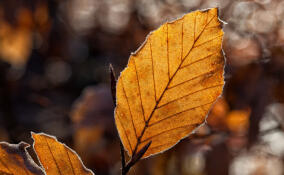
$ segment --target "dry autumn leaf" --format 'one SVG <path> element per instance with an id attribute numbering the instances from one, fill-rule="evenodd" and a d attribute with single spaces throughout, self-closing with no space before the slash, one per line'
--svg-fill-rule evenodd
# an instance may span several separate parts
<path id="1" fill-rule="evenodd" d="M 44 175 L 44 173 L 42 169 L 32 160 L 27 151 L 26 148 L 29 147 L 29 144 L 22 142 L 18 144 L 9 144 L 5 142 L 0 142 L 0 174 L 3 175 Z"/>
<path id="2" fill-rule="evenodd" d="M 81 160 L 76 153 L 65 145 L 59 142 L 54 138 L 45 134 L 39 134 L 31 133 L 34 140 L 34 149 L 39 159 L 44 170 L 35 163 L 27 152 L 26 148 L 29 147 L 29 144 L 22 142 L 18 144 L 11 144 L 4 142 L 0 142 L 0 175 L 58 175 L 93 175 L 93 173 L 84 166 Z"/>
<path id="3" fill-rule="evenodd" d="M 32 133 L 32 137 L 34 140 L 34 150 L 35 150 L 40 161 L 40 162 L 44 168 L 47 175 L 93 175 L 93 173 L 84 166 L 81 160 L 77 154 L 75 152 L 65 145 L 57 141 L 57 139 L 53 137 L 49 136 L 45 134 L 38 134 Z"/>
<path id="4" fill-rule="evenodd" d="M 115 110 L 115 118 L 116 124 L 120 137 L 125 148 L 131 156 L 135 155 L 138 151 L 151 141 L 151 145 L 143 156 L 146 157 L 163 151 L 173 146 L 181 139 L 187 136 L 195 129 L 204 122 L 207 114 L 212 104 L 222 92 L 224 82 L 223 77 L 224 61 L 221 47 L 223 32 L 221 28 L 221 23 L 218 18 L 218 12 L 217 7 L 209 10 L 192 12 L 173 22 L 167 23 L 163 25 L 155 31 L 149 34 L 144 44 L 133 54 L 130 57 L 127 68 L 122 72 L 117 83 L 116 93 L 117 95 L 117 106 Z"/>

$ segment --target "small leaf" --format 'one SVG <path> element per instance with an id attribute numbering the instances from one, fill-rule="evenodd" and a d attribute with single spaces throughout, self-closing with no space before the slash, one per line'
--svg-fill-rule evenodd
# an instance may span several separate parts
<path id="1" fill-rule="evenodd" d="M 22 142 L 18 144 L 11 144 L 4 142 L 0 142 L 0 174 L 7 175 L 44 175 L 44 173 L 42 169 L 35 163 L 29 155 L 26 149 L 29 145 L 29 144 Z"/>
<path id="2" fill-rule="evenodd" d="M 135 53 L 130 56 L 127 67 L 121 74 L 117 83 L 116 92 L 117 106 L 115 110 L 115 118 L 116 124 L 120 137 L 125 148 L 131 157 L 144 147 L 150 141 L 152 142 L 143 157 L 147 157 L 151 155 L 156 154 L 172 147 L 181 139 L 189 135 L 195 129 L 204 122 L 207 114 L 213 103 L 222 92 L 224 83 L 223 77 L 224 63 L 223 55 L 221 47 L 223 32 L 221 28 L 221 23 L 218 18 L 218 10 L 215 8 L 204 11 L 197 11 L 190 13 L 175 21 L 163 25 L 155 31 L 150 33 L 143 45 Z"/>
<path id="3" fill-rule="evenodd" d="M 64 144 L 58 142 L 56 138 L 49 136 L 45 134 L 38 134 L 32 133 L 32 137 L 34 140 L 34 148 L 41 163 L 44 168 L 47 175 L 93 175 L 93 173 L 88 169 L 84 166 L 79 156 L 72 150 Z"/>

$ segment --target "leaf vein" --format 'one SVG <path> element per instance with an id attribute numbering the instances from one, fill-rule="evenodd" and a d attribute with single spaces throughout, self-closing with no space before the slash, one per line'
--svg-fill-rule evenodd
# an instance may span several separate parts
<path id="1" fill-rule="evenodd" d="M 69 155 L 67 148 L 64 146 L 64 150 L 66 151 L 68 159 L 70 163 L 73 175 L 75 175 L 74 169 Z"/>
<path id="2" fill-rule="evenodd" d="M 62 174 L 58 165 L 54 156 L 52 152 L 49 144 L 46 138 L 44 136 L 45 140 L 45 141 L 51 154 L 56 166 L 58 170 L 60 175 L 62 175 Z"/>
<path id="3" fill-rule="evenodd" d="M 225 85 L 223 84 L 219 84 L 217 85 L 216 85 L 208 87 L 195 91 L 183 96 L 168 102 L 162 105 L 157 107 L 157 109 L 161 108 L 169 104 L 177 101 L 186 97 L 190 96 L 199 92 L 214 88 Z"/>
<path id="4" fill-rule="evenodd" d="M 137 81 L 139 92 L 140 101 L 141 107 L 143 114 L 144 122 L 146 122 L 144 110 L 142 101 L 141 92 L 139 81 L 137 69 L 135 59 L 133 59 L 134 63 L 134 66 L 136 74 Z"/>
<path id="5" fill-rule="evenodd" d="M 173 128 L 166 130 L 162 132 L 158 133 L 143 140 L 140 142 L 142 143 L 146 142 L 161 135 L 166 133 L 177 129 L 189 127 L 194 125 L 199 124 L 197 123 L 195 124 L 189 124 Z"/>
<path id="6" fill-rule="evenodd" d="M 131 118 L 131 120 L 135 134 L 135 135 L 137 139 L 137 132 L 134 124 L 133 117 L 130 107 L 127 95 L 126 96 L 126 92 L 124 86 L 123 80 L 121 77 L 121 81 L 123 90 L 126 100 L 130 114 Z"/>
<path id="7" fill-rule="evenodd" d="M 195 13 L 194 26 L 194 34 L 193 32 L 194 38 L 194 42 L 195 40 L 196 28 L 196 17 L 197 15 Z"/>
<path id="8" fill-rule="evenodd" d="M 120 123 L 122 127 L 127 140 L 130 147 L 131 151 L 133 151 L 133 149 L 127 134 L 125 128 L 122 123 L 120 119 L 119 115 L 115 115 L 119 117 L 117 117 L 118 119 L 119 124 Z"/>
<path id="9" fill-rule="evenodd" d="M 190 63 L 186 65 L 180 67 L 182 68 L 178 69 L 180 70 L 187 67 L 191 65 L 199 62 L 211 57 L 212 56 L 219 53 L 220 52 L 215 52 L 213 53 L 208 55 L 202 58 Z"/>
<path id="10" fill-rule="evenodd" d="M 193 48 L 196 48 L 201 46 L 209 42 L 219 38 L 223 36 L 223 34 L 218 36 L 208 40 L 200 44 L 194 46 Z"/>
<path id="11" fill-rule="evenodd" d="M 156 95 L 156 87 L 155 82 L 154 69 L 154 65 L 153 61 L 154 63 L 152 52 L 152 46 L 150 37 L 149 37 L 150 51 L 150 55 L 152 63 L 152 72 L 153 82 L 154 88 L 155 102 L 157 102 Z"/>
<path id="12" fill-rule="evenodd" d="M 182 62 L 183 52 L 183 42 L 184 34 L 183 30 L 184 24 L 184 18 L 182 18 L 182 22 L 181 33 L 181 53 L 180 64 Z"/>
<path id="13" fill-rule="evenodd" d="M 222 68 L 216 68 L 218 69 L 211 70 L 207 72 L 201 74 L 190 79 L 185 81 L 169 87 L 168 89 L 171 89 L 186 83 L 201 77 L 204 76 L 208 75 L 212 73 L 219 72 L 217 71 L 224 69 Z"/>
<path id="14" fill-rule="evenodd" d="M 163 146 L 166 145 L 172 145 L 176 143 L 177 142 L 170 142 L 168 143 L 161 144 L 153 147 L 151 147 L 147 150 L 152 150 Z"/>
<path id="15" fill-rule="evenodd" d="M 204 27 L 203 29 L 197 38 L 195 39 L 194 40 L 194 45 L 195 45 L 196 42 L 200 37 L 203 33 L 205 29 L 207 26 L 208 25 L 212 22 L 211 21 L 217 16 L 213 16 L 209 21 Z M 187 57 L 194 47 L 195 46 L 193 46 L 192 46 L 182 60 L 181 64 L 179 65 L 181 66 L 183 62 Z M 194 38 L 195 38 L 195 31 L 194 33 Z M 195 26 L 196 21 L 194 24 Z M 180 67 L 177 69 L 178 70 Z"/>
<path id="16" fill-rule="evenodd" d="M 167 28 L 167 59 L 168 73 L 168 79 L 170 79 L 170 72 L 169 59 L 169 43 L 168 30 L 168 23 L 166 24 Z"/>
<path id="17" fill-rule="evenodd" d="M 149 127 L 150 127 L 159 123 L 165 120 L 176 116 L 182 113 L 190 111 L 197 108 L 202 107 L 209 104 L 211 104 L 215 101 L 211 101 L 213 102 L 206 103 L 198 106 L 192 107 L 188 109 L 186 109 L 177 113 L 171 115 L 164 118 L 153 123 L 148 126 Z"/>

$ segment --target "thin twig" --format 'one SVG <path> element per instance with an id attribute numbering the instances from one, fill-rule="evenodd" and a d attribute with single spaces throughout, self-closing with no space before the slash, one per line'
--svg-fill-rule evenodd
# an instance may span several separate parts
<path id="1" fill-rule="evenodd" d="M 116 106 L 116 82 L 117 82 L 113 67 L 110 63 L 109 68 L 110 72 L 111 88 L 112 97 L 115 108 Z M 124 170 L 126 165 L 125 161 L 124 148 L 122 143 L 120 139 L 119 138 L 120 143 L 120 147 L 121 161 L 122 170 L 122 174 L 124 174 Z"/>
<path id="2" fill-rule="evenodd" d="M 109 67 L 110 74 L 111 86 L 111 90 L 113 102 L 115 107 L 116 107 L 116 84 L 117 82 L 114 70 L 112 64 L 110 64 Z"/>
<path id="3" fill-rule="evenodd" d="M 122 170 L 124 170 L 126 165 L 124 164 L 126 164 L 125 161 L 124 148 L 122 143 L 120 139 L 120 147 L 121 161 Z"/>

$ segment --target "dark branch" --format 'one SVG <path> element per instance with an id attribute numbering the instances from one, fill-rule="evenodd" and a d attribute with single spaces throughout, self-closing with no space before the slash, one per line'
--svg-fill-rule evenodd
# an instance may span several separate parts
<path id="1" fill-rule="evenodd" d="M 116 78 L 112 64 L 110 64 L 109 67 L 110 73 L 111 87 L 111 91 L 114 105 L 116 106 L 116 82 L 117 82 Z"/>
<path id="2" fill-rule="evenodd" d="M 116 85 L 117 81 L 116 78 L 112 64 L 110 64 L 109 67 L 110 72 L 111 88 L 112 97 L 115 108 L 116 106 Z M 121 158 L 122 174 L 123 174 L 126 164 L 125 161 L 124 148 L 122 143 L 120 139 L 119 138 L 120 144 L 120 150 Z"/>

